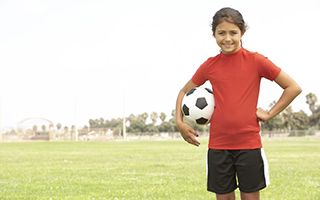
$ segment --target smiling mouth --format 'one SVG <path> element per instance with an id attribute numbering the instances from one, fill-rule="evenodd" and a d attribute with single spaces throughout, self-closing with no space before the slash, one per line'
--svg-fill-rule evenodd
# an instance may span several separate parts
<path id="1" fill-rule="evenodd" d="M 223 44 L 223 47 L 228 48 L 234 47 L 233 46 L 233 44 Z"/>

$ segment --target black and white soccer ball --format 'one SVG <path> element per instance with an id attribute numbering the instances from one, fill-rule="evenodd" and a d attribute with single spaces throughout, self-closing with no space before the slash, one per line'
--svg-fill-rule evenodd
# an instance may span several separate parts
<path id="1" fill-rule="evenodd" d="M 212 115 L 214 111 L 214 107 L 215 105 L 213 93 L 211 89 L 202 87 L 196 87 L 187 92 L 183 98 L 182 103 L 182 111 L 185 119 L 189 121 L 194 122 L 200 125 L 204 125 L 209 123 Z"/>

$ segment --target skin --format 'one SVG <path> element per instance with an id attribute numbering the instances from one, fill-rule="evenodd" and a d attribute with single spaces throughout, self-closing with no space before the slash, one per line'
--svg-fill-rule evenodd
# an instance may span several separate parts
<path id="1" fill-rule="evenodd" d="M 241 31 L 237 25 L 224 21 L 223 20 L 216 28 L 214 35 L 217 44 L 221 49 L 222 53 L 227 54 L 232 54 L 239 50 L 241 47 L 241 41 L 242 35 Z"/>
<path id="2" fill-rule="evenodd" d="M 275 81 L 283 90 L 283 92 L 279 99 L 269 111 L 257 108 L 256 115 L 258 120 L 263 121 L 267 121 L 274 117 L 287 107 L 302 91 L 300 87 L 289 75 L 282 71 L 281 71 L 277 77 L 276 77 Z M 224 21 L 223 20 L 216 28 L 214 35 L 217 45 L 221 48 L 221 52 L 225 54 L 232 54 L 238 51 L 241 47 L 241 39 L 243 34 L 237 25 Z M 183 116 L 181 110 L 181 106 L 184 95 L 191 89 L 200 86 L 195 84 L 192 80 L 189 80 L 179 92 L 176 103 L 176 125 L 182 136 L 185 141 L 193 145 L 197 146 L 201 145 L 197 138 L 198 136 L 197 132 L 191 127 L 183 121 Z M 241 200 L 260 200 L 260 195 L 259 191 L 250 193 L 240 192 Z M 217 200 L 235 200 L 235 194 L 236 193 L 232 192 L 227 194 L 217 194 L 216 197 Z"/>

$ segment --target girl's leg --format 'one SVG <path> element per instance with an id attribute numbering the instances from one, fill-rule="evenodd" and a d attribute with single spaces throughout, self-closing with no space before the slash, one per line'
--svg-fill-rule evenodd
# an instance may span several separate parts
<path id="1" fill-rule="evenodd" d="M 219 200 L 235 200 L 235 192 L 230 192 L 232 193 L 222 194 L 216 194 L 216 199 Z"/>
<path id="2" fill-rule="evenodd" d="M 250 193 L 240 192 L 241 198 L 241 200 L 258 200 L 260 199 L 260 195 L 259 190 L 258 192 L 254 192 Z"/>

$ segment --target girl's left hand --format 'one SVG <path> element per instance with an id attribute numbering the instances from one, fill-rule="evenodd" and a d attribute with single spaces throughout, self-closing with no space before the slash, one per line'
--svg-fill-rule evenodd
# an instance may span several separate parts
<path id="1" fill-rule="evenodd" d="M 268 111 L 263 110 L 262 108 L 258 108 L 256 112 L 256 115 L 259 121 L 263 121 L 263 122 L 268 120 L 270 119 L 270 115 Z"/>

